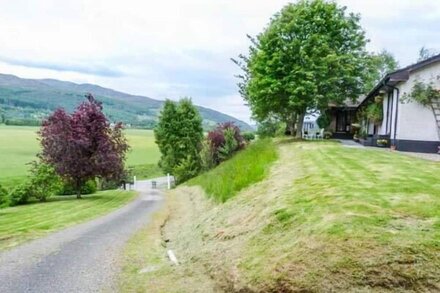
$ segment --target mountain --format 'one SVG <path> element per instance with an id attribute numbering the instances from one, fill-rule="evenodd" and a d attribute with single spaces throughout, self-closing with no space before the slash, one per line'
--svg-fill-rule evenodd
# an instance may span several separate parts
<path id="1" fill-rule="evenodd" d="M 0 122 L 5 121 L 11 124 L 36 124 L 55 109 L 61 107 L 72 112 L 76 106 L 84 100 L 84 94 L 90 93 L 103 103 L 105 115 L 112 121 L 121 121 L 134 127 L 153 128 L 157 121 L 158 114 L 164 102 L 143 96 L 129 94 L 92 84 L 80 84 L 52 79 L 25 79 L 12 75 L 0 74 Z M 253 129 L 248 124 L 233 117 L 205 107 L 197 106 L 203 119 L 203 124 L 205 129 L 213 128 L 218 123 L 232 121 L 243 130 L 249 130 Z"/>

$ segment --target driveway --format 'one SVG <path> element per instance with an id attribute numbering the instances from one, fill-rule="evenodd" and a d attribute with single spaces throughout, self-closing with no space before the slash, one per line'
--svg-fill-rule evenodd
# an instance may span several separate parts
<path id="1" fill-rule="evenodd" d="M 134 188 L 140 192 L 139 197 L 127 205 L 105 216 L 55 233 L 43 238 L 38 239 L 2 253 L 0 253 L 0 292 L 83 292 L 116 291 L 115 277 L 118 273 L 118 266 L 117 259 L 125 244 L 132 234 L 147 223 L 152 213 L 160 206 L 162 199 L 160 190 L 151 190 L 151 181 L 139 181 Z M 163 178 L 156 181 L 165 182 Z"/>

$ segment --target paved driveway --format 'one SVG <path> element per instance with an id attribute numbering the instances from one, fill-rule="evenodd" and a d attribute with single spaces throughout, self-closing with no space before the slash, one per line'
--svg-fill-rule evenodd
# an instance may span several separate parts
<path id="1" fill-rule="evenodd" d="M 162 199 L 160 190 L 151 190 L 151 181 L 139 181 L 135 188 L 140 191 L 140 196 L 135 200 L 124 207 L 105 216 L 55 233 L 48 236 L 25 244 L 0 254 L 0 292 L 84 292 L 115 291 L 117 286 L 113 281 L 118 272 L 117 258 L 125 243 L 132 234 L 148 222 L 153 211 L 159 207 Z"/>

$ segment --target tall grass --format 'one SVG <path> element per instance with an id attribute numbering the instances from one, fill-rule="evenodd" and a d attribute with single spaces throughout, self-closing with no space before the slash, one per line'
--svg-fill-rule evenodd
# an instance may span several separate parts
<path id="1" fill-rule="evenodd" d="M 267 175 L 270 165 L 277 159 L 278 155 L 273 141 L 269 139 L 262 139 L 248 146 L 245 150 L 241 151 L 229 160 L 221 164 L 216 168 L 189 181 L 187 185 L 200 185 L 209 196 L 220 202 L 224 202 L 235 195 L 241 190 L 252 184 L 262 180 Z"/>

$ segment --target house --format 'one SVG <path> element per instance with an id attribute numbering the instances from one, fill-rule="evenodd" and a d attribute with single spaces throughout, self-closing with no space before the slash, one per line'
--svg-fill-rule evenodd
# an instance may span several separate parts
<path id="1" fill-rule="evenodd" d="M 435 153 L 439 152 L 440 144 L 440 99 L 435 99 L 424 105 L 410 98 L 415 84 L 420 83 L 433 86 L 432 88 L 440 90 L 440 54 L 388 74 L 365 96 L 354 103 L 348 103 L 342 106 L 332 105 L 329 111 L 331 119 L 330 129 L 335 138 L 353 138 L 355 130 L 352 125 L 356 122 L 362 127 L 357 131 L 359 136 L 364 138 L 363 143 L 369 145 L 377 145 L 378 141 L 382 144 L 400 151 Z"/>

